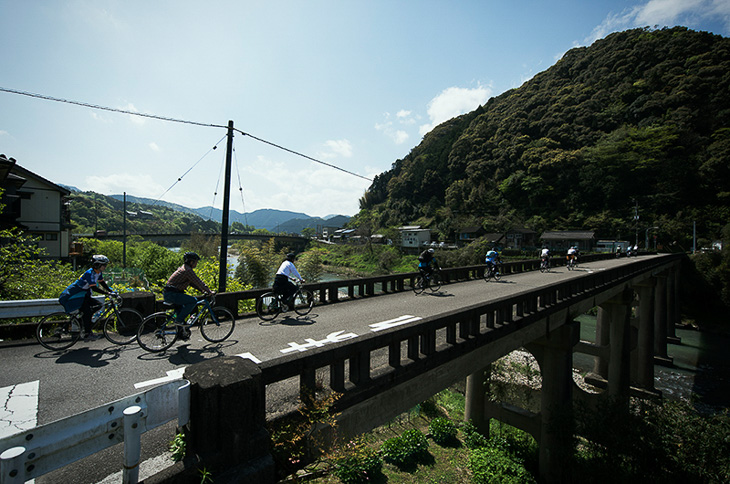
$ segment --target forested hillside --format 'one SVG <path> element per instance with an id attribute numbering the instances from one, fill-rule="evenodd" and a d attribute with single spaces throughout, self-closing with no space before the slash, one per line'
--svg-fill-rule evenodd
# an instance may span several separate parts
<path id="1" fill-rule="evenodd" d="M 663 240 L 688 246 L 694 221 L 699 235 L 711 239 L 719 236 L 730 215 L 730 38 L 681 28 L 656 30 L 636 29 L 610 35 L 590 46 L 570 50 L 556 64 L 519 87 L 492 99 L 478 109 L 437 126 L 404 159 L 396 161 L 390 170 L 378 176 L 361 200 L 361 213 L 383 227 L 420 222 L 437 230 L 443 240 L 461 226 L 481 225 L 490 231 L 521 224 L 539 231 L 550 229 L 587 229 L 597 231 L 597 237 L 627 236 L 635 232 L 634 209 L 638 205 L 640 230 L 657 225 Z"/>
<path id="2" fill-rule="evenodd" d="M 128 214 L 126 224 L 127 234 L 146 233 L 189 233 L 193 232 L 214 233 L 219 233 L 221 229 L 221 224 L 210 220 L 206 220 L 194 214 L 178 211 L 166 206 L 132 203 L 128 201 L 126 207 L 127 211 L 137 215 Z M 124 226 L 124 205 L 123 201 L 92 192 L 72 192 L 70 199 L 71 220 L 73 233 L 92 233 L 98 230 L 104 230 L 111 234 L 121 234 Z"/>

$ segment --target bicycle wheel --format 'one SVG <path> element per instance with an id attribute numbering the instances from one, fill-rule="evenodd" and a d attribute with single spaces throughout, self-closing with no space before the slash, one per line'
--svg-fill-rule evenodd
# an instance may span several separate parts
<path id="1" fill-rule="evenodd" d="M 206 312 L 205 316 L 200 323 L 202 336 L 207 340 L 211 342 L 221 342 L 228 338 L 233 332 L 235 325 L 235 317 L 226 307 L 216 307 L 212 308 L 214 319 L 210 312 Z"/>
<path id="2" fill-rule="evenodd" d="M 62 350 L 70 347 L 77 342 L 80 336 L 81 326 L 81 322 L 74 316 L 69 315 L 64 312 L 58 312 L 47 316 L 40 321 L 36 328 L 36 337 L 39 343 L 46 348 L 52 350 Z M 75 322 L 76 328 L 72 327 Z"/>
<path id="3" fill-rule="evenodd" d="M 147 351 L 152 352 L 160 352 L 165 350 L 172 346 L 178 337 L 177 327 L 172 318 L 170 318 L 166 312 L 159 312 L 151 315 L 144 319 L 138 330 L 137 337 L 138 344 Z"/>
<path id="4" fill-rule="evenodd" d="M 314 303 L 314 296 L 312 292 L 306 289 L 299 289 L 295 295 L 294 300 L 294 309 L 296 313 L 302 316 L 306 315 L 310 313 L 313 307 Z"/>
<path id="5" fill-rule="evenodd" d="M 495 281 L 499 281 L 501 278 L 501 274 L 498 269 L 495 269 L 494 274 L 493 272 L 493 276 L 495 280 Z"/>
<path id="6" fill-rule="evenodd" d="M 548 268 L 547 264 L 544 260 L 540 265 L 540 269 L 539 269 L 541 273 L 547 272 Z"/>
<path id="7" fill-rule="evenodd" d="M 485 282 L 489 282 L 493 275 L 493 271 L 491 271 L 489 267 L 487 267 L 484 272 L 484 277 Z"/>
<path id="8" fill-rule="evenodd" d="M 105 337 L 111 342 L 118 345 L 126 345 L 133 342 L 137 337 L 137 333 L 143 320 L 142 316 L 138 311 L 128 308 L 124 308 L 114 312 L 104 321 L 103 330 Z"/>
<path id="9" fill-rule="evenodd" d="M 441 286 L 441 279 L 439 274 L 435 272 L 431 275 L 430 281 L 429 279 L 428 287 L 431 291 L 432 292 L 436 292 L 440 290 Z"/>
<path id="10" fill-rule="evenodd" d="M 425 284 L 423 276 L 419 275 L 420 276 L 417 276 L 415 280 L 412 288 L 415 294 L 420 294 L 424 291 L 425 287 Z"/>
<path id="11" fill-rule="evenodd" d="M 281 307 L 278 296 L 272 292 L 268 292 L 259 297 L 256 302 L 256 310 L 257 314 L 262 320 L 267 321 L 273 320 L 281 311 Z"/>

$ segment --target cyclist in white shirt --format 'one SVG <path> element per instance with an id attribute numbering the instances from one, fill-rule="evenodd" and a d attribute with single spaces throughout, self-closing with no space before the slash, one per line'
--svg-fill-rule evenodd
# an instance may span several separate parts
<path id="1" fill-rule="evenodd" d="M 293 262 L 297 259 L 295 253 L 288 253 L 285 261 L 283 261 L 276 273 L 273 285 L 274 292 L 282 295 L 285 302 L 289 307 L 293 307 L 293 301 L 289 300 L 295 293 L 297 288 L 290 280 L 290 278 L 304 282 L 304 280 L 297 270 Z"/>

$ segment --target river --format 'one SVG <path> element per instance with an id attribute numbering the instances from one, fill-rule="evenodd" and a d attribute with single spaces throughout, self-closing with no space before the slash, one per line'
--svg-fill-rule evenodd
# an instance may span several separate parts
<path id="1" fill-rule="evenodd" d="M 664 398 L 680 399 L 693 404 L 696 409 L 703 413 L 710 413 L 730 408 L 730 336 L 722 334 L 703 332 L 692 329 L 676 328 L 676 336 L 681 340 L 679 344 L 668 344 L 667 352 L 672 361 L 672 366 L 655 365 L 655 388 L 663 393 Z M 581 323 L 581 339 L 595 343 L 596 316 L 583 315 L 576 319 Z M 583 372 L 593 370 L 593 357 L 582 354 L 575 354 L 574 366 Z"/>

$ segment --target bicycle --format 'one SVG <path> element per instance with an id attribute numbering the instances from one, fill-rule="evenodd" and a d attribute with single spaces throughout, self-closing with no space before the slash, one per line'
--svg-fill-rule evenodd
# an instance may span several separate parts
<path id="1" fill-rule="evenodd" d="M 550 269 L 549 260 L 548 258 L 542 258 L 541 260 L 540 267 L 539 269 L 541 273 L 548 272 L 549 272 Z"/>
<path id="2" fill-rule="evenodd" d="M 501 278 L 501 272 L 499 271 L 497 263 L 496 263 L 491 266 L 486 266 L 484 273 L 484 278 L 485 282 L 489 282 L 493 277 L 495 281 L 499 281 Z"/>
<path id="3" fill-rule="evenodd" d="M 215 296 L 199 296 L 195 307 L 184 323 L 176 323 L 175 318 L 181 306 L 164 303 L 169 309 L 151 314 L 146 318 L 140 326 L 137 335 L 138 344 L 147 351 L 155 353 L 164 351 L 171 347 L 181 335 L 180 331 L 190 328 L 196 324 L 200 325 L 201 334 L 207 341 L 216 343 L 224 341 L 231 335 L 235 327 L 235 317 L 227 308 L 220 306 L 214 307 L 215 301 Z"/>
<path id="4" fill-rule="evenodd" d="M 441 286 L 441 279 L 440 274 L 438 269 L 436 269 L 429 275 L 422 273 L 418 276 L 416 278 L 412 288 L 416 295 L 420 294 L 427 288 L 431 290 L 431 292 L 435 292 L 439 290 Z"/>
<path id="5" fill-rule="evenodd" d="M 265 293 L 258 298 L 255 305 L 257 314 L 259 318 L 265 321 L 270 321 L 276 318 L 281 312 L 285 312 L 292 309 L 300 316 L 305 316 L 312 310 L 314 303 L 314 296 L 312 292 L 302 286 L 301 282 L 293 280 L 297 286 L 297 290 L 293 296 L 294 302 L 294 307 L 290 309 L 282 299 L 282 295 L 272 291 Z"/>
<path id="6" fill-rule="evenodd" d="M 100 326 L 106 339 L 116 345 L 127 345 L 136 339 L 138 330 L 143 320 L 143 316 L 136 310 L 129 308 L 121 308 L 122 298 L 119 294 L 105 295 L 104 305 L 92 318 L 92 332 Z M 36 338 L 41 345 L 50 350 L 62 350 L 73 346 L 80 338 L 83 325 L 82 314 L 79 310 L 73 313 L 59 312 L 48 315 L 41 320 L 36 327 Z"/>
<path id="7" fill-rule="evenodd" d="M 573 258 L 568 259 L 566 266 L 569 271 L 574 270 L 576 269 L 578 265 L 578 261 L 577 258 L 573 257 Z"/>

